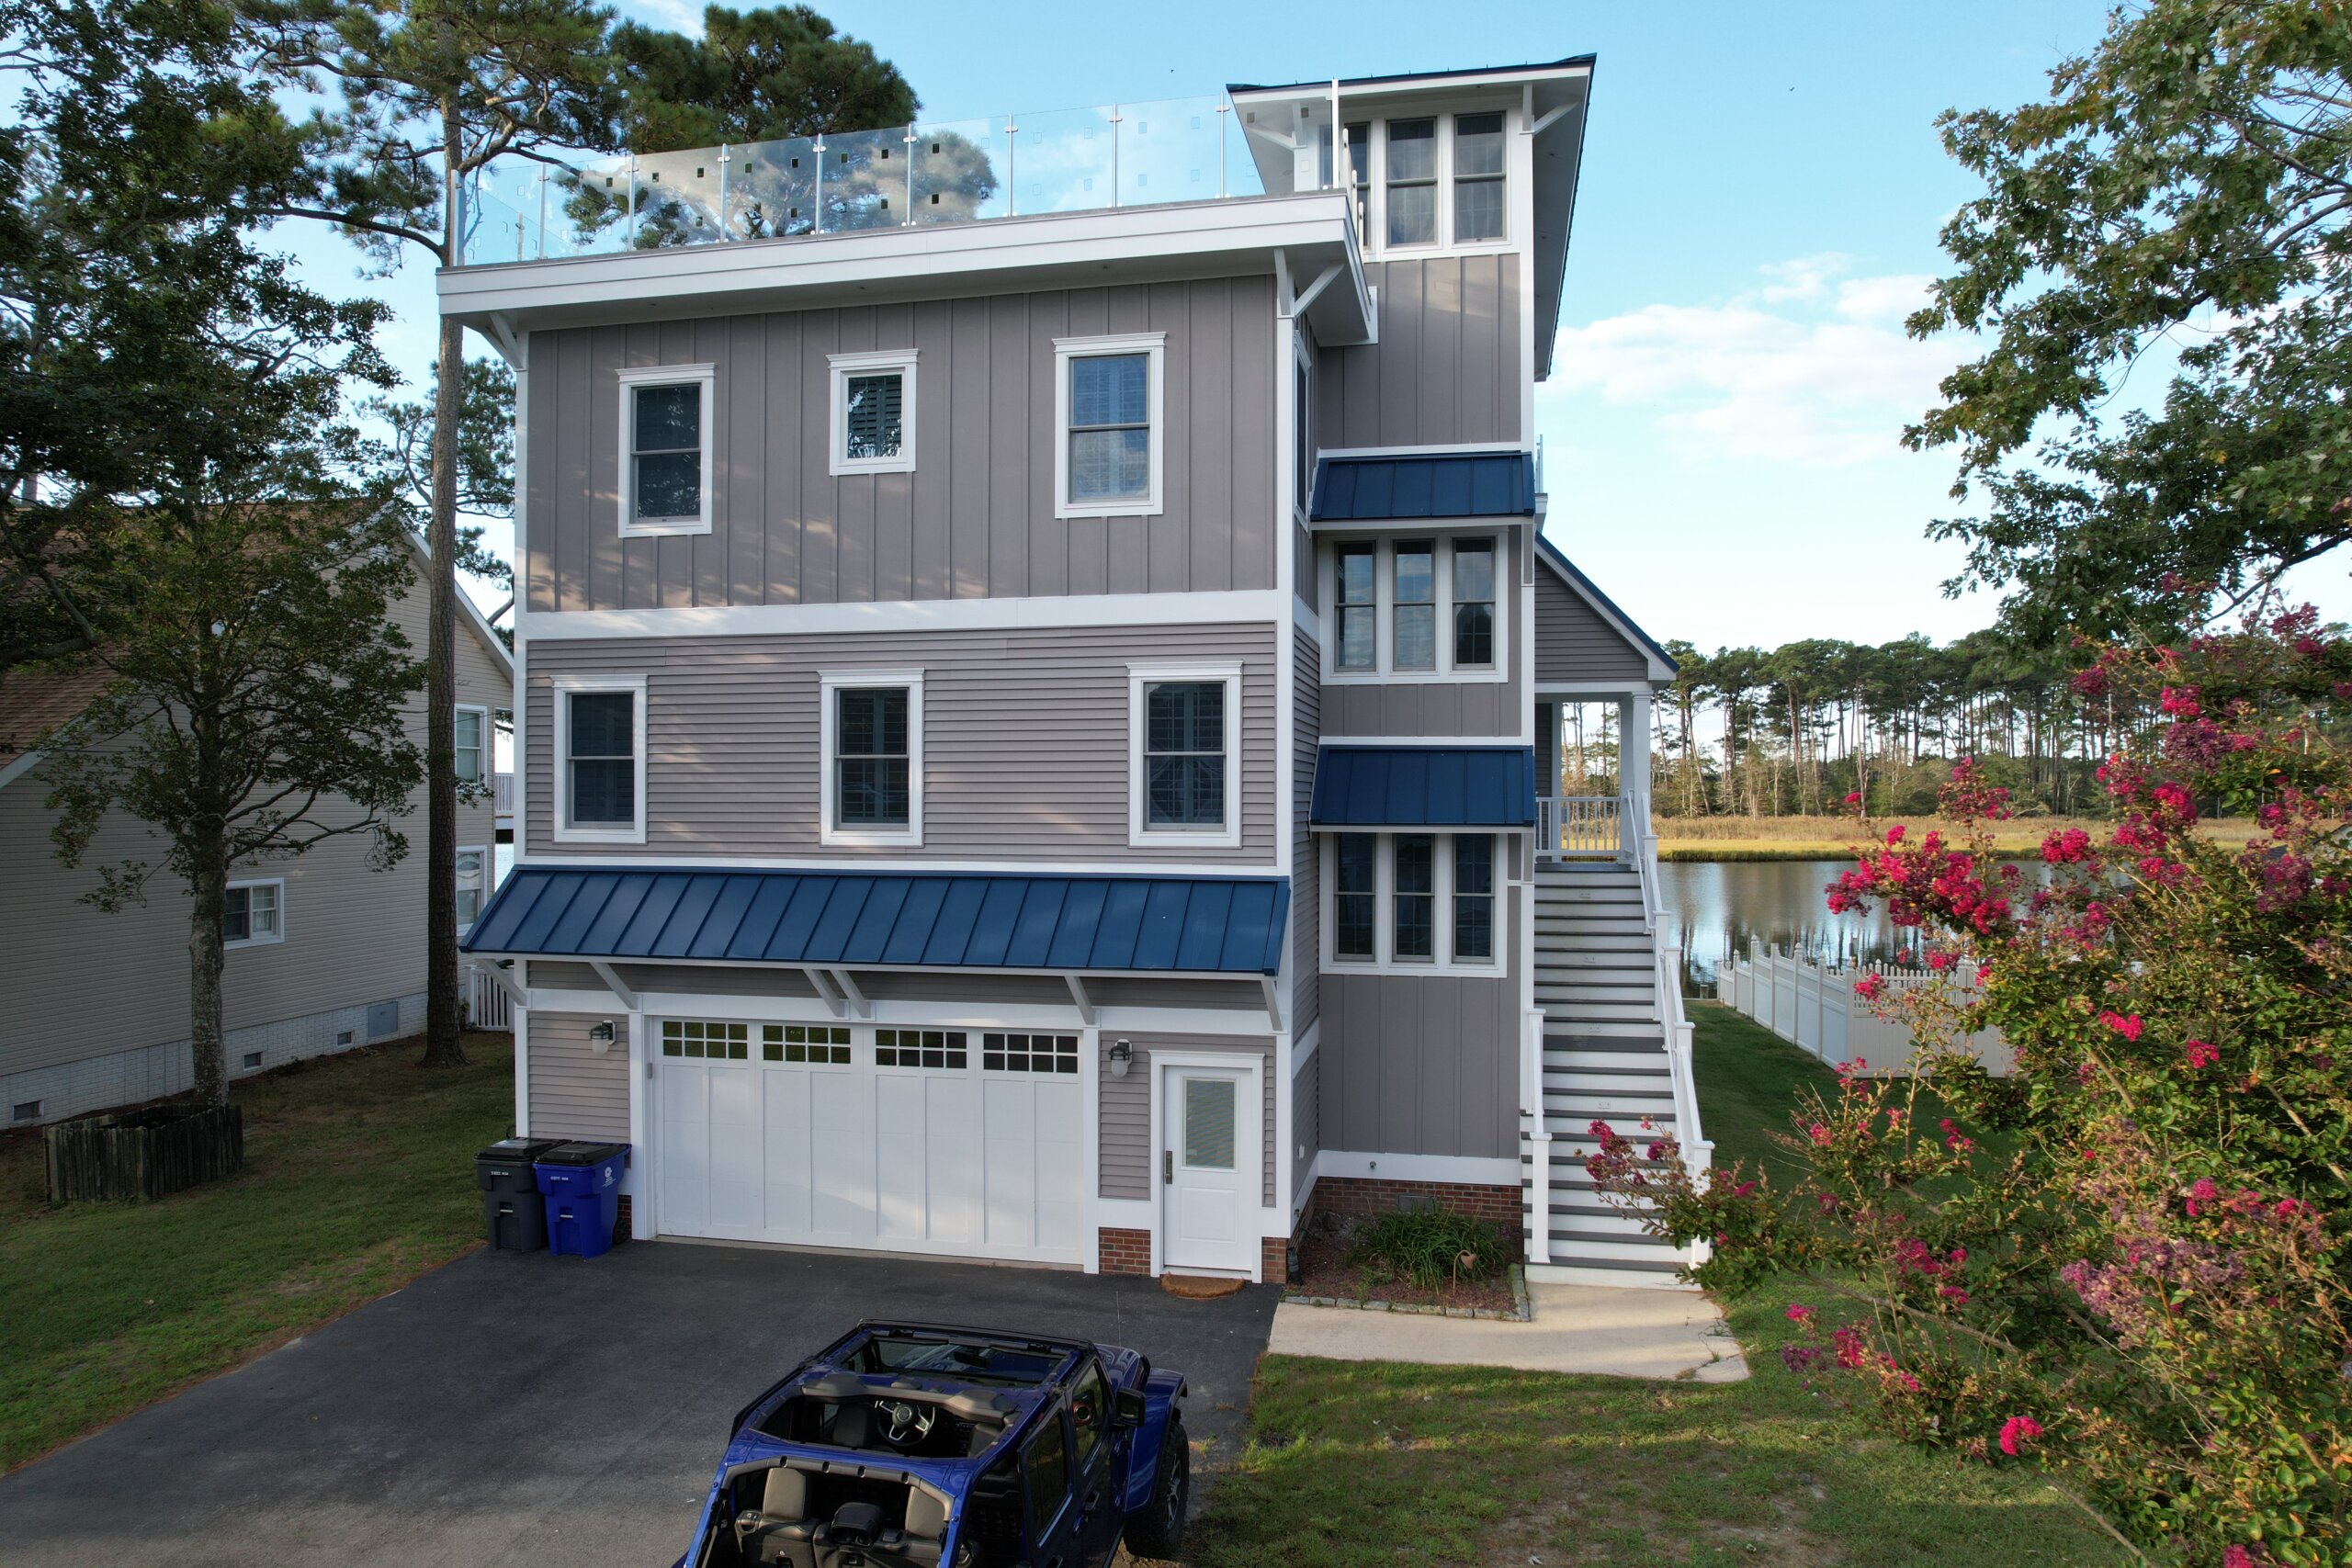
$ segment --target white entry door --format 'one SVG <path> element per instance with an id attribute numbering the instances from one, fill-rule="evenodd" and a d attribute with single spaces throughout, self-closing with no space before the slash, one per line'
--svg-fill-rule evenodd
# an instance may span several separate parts
<path id="1" fill-rule="evenodd" d="M 1252 1079 L 1245 1069 L 1169 1065 L 1162 1067 L 1163 1268 L 1173 1270 L 1195 1269 L 1248 1275 L 1257 1264 L 1260 1177 L 1256 1130 L 1259 1108 L 1251 1102 Z"/>

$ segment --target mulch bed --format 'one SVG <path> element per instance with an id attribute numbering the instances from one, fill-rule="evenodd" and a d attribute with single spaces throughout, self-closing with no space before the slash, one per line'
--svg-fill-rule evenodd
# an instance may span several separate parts
<path id="1" fill-rule="evenodd" d="M 1514 1312 L 1516 1303 L 1506 1274 L 1482 1280 L 1449 1281 L 1433 1290 L 1425 1290 L 1379 1269 L 1348 1263 L 1348 1242 L 1334 1237 L 1308 1236 L 1300 1248 L 1301 1283 L 1291 1288 L 1293 1294 L 1418 1305 Z"/>

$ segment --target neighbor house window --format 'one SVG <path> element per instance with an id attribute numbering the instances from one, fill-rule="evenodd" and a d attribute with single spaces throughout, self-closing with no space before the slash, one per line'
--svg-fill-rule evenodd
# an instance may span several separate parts
<path id="1" fill-rule="evenodd" d="M 1435 243 L 1438 238 L 1438 180 L 1437 122 L 1432 118 L 1388 121 L 1386 133 L 1385 233 L 1388 245 L 1402 246 Z"/>
<path id="2" fill-rule="evenodd" d="M 921 842 L 922 690 L 920 671 L 821 671 L 825 771 L 821 807 L 824 812 L 823 839 L 829 842 Z"/>
<path id="3" fill-rule="evenodd" d="M 834 475 L 912 470 L 916 466 L 915 431 L 917 350 L 830 355 L 832 379 L 830 471 Z"/>
<path id="4" fill-rule="evenodd" d="M 1495 112 L 1455 117 L 1453 155 L 1453 235 L 1456 243 L 1498 240 L 1505 237 L 1506 219 L 1505 141 L 1502 113 Z"/>
<path id="5" fill-rule="evenodd" d="M 711 525 L 712 440 L 716 377 L 711 365 L 629 368 L 620 371 L 620 530 L 623 536 L 707 532 Z"/>
<path id="6" fill-rule="evenodd" d="M 1057 412 L 1060 436 L 1057 448 L 1057 516 L 1153 515 L 1160 512 L 1164 459 L 1164 333 L 1112 337 L 1057 339 Z"/>
<path id="7" fill-rule="evenodd" d="M 224 895 L 224 943 L 231 948 L 276 942 L 284 940 L 284 881 L 275 880 L 230 884 Z"/>
<path id="8" fill-rule="evenodd" d="M 557 779 L 555 836 L 558 840 L 644 842 L 645 686 L 642 677 L 558 677 L 555 690 Z"/>
<path id="9" fill-rule="evenodd" d="M 1492 970 L 1502 947 L 1503 904 L 1498 885 L 1499 838 L 1492 833 L 1331 833 L 1325 864 L 1327 961 L 1337 967 Z"/>
<path id="10" fill-rule="evenodd" d="M 457 852 L 455 873 L 457 924 L 461 931 L 470 927 L 478 918 L 485 899 L 488 886 L 490 857 L 486 848 L 460 848 Z"/>
<path id="11" fill-rule="evenodd" d="M 456 776 L 462 783 L 482 783 L 489 777 L 487 770 L 489 723 L 487 709 L 460 705 L 455 711 Z"/>
<path id="12" fill-rule="evenodd" d="M 1502 619 L 1508 606 L 1498 592 L 1498 541 L 1490 536 L 1451 539 L 1360 540 L 1335 543 L 1325 550 L 1327 678 L 1396 676 L 1490 681 L 1502 678 Z"/>
<path id="13" fill-rule="evenodd" d="M 1229 845 L 1238 843 L 1236 762 L 1238 735 L 1238 665 L 1206 667 L 1130 667 L 1136 801 L 1131 815 L 1131 842 L 1184 839 L 1195 842 Z"/>

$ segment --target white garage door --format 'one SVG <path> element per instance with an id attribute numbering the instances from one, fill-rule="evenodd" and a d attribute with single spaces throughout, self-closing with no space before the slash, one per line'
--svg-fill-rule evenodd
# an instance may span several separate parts
<path id="1" fill-rule="evenodd" d="M 657 1027 L 658 1229 L 678 1235 L 1074 1263 L 1083 1262 L 1082 1100 L 1077 1035 L 667 1020 Z"/>

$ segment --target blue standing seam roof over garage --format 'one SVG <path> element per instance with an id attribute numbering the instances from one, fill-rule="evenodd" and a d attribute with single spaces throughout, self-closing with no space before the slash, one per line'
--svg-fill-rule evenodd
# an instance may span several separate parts
<path id="1" fill-rule="evenodd" d="M 462 943 L 464 951 L 493 954 L 633 961 L 700 960 L 751 963 L 1278 975 L 1290 889 L 1283 878 L 825 873 L 526 865 L 509 874 Z"/>
<path id="2" fill-rule="evenodd" d="M 1320 749 L 1312 797 L 1310 823 L 1318 827 L 1456 827 L 1532 828 L 1536 821 L 1535 758 L 1532 747 L 1371 747 L 1327 744 Z"/>
<path id="3" fill-rule="evenodd" d="M 1473 517 L 1532 517 L 1535 507 L 1533 459 L 1527 452 L 1507 451 L 1369 457 L 1329 457 L 1319 460 L 1309 513 L 1313 521 L 1351 521 Z"/>

